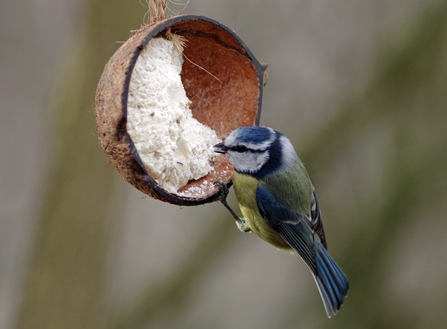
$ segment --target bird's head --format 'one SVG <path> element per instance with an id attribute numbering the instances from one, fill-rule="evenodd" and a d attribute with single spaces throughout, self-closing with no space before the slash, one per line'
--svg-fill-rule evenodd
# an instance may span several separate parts
<path id="1" fill-rule="evenodd" d="M 295 164 L 298 158 L 292 145 L 288 139 L 282 134 L 270 128 L 264 127 L 242 127 L 235 130 L 229 135 L 225 141 L 214 146 L 214 152 L 225 154 L 237 172 L 248 174 L 261 178 L 267 175 L 288 169 Z"/>

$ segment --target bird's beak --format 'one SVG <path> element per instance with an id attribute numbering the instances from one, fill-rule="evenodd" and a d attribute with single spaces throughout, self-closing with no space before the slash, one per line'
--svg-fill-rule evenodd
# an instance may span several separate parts
<path id="1" fill-rule="evenodd" d="M 224 142 L 217 144 L 213 146 L 214 148 L 214 152 L 218 153 L 225 154 L 227 150 L 227 148 L 224 143 Z"/>

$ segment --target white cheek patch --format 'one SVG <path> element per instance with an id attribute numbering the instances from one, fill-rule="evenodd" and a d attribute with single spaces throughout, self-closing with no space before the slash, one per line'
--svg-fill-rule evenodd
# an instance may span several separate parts
<path id="1" fill-rule="evenodd" d="M 269 152 L 267 151 L 261 153 L 259 152 L 246 152 L 242 153 L 230 151 L 228 151 L 226 155 L 235 168 L 239 172 L 249 172 L 253 173 L 258 171 L 269 159 Z"/>

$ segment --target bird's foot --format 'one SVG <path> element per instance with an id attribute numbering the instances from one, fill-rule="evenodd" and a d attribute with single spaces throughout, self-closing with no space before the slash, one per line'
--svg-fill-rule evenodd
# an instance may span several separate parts
<path id="1" fill-rule="evenodd" d="M 246 218 L 240 218 L 234 222 L 236 223 L 236 224 L 240 231 L 244 233 L 250 232 L 251 230 L 248 225 L 245 219 Z"/>

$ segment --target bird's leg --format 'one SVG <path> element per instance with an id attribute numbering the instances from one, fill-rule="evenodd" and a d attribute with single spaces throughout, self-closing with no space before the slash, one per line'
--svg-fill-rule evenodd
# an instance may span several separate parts
<path id="1" fill-rule="evenodd" d="M 235 220 L 236 224 L 240 230 L 240 231 L 244 232 L 248 232 L 251 230 L 250 229 L 247 224 L 245 218 L 241 218 L 237 216 L 237 215 L 228 204 L 226 200 L 227 197 L 229 193 L 229 191 L 225 183 L 218 181 L 217 181 L 213 184 L 219 186 L 220 194 L 219 199 L 221 202 L 228 210 L 231 214 Z"/>
<path id="2" fill-rule="evenodd" d="M 213 184 L 219 186 L 220 194 L 219 199 L 221 202 L 228 210 L 236 221 L 236 222 L 240 222 L 241 220 L 228 204 L 226 200 L 227 196 L 228 196 L 229 192 L 228 188 L 225 183 L 218 181 L 217 181 Z"/>

